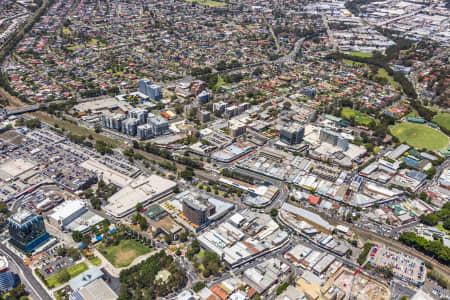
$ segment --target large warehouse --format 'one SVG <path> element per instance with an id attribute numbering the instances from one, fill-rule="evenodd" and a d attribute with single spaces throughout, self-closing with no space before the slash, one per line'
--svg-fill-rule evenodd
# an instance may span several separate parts
<path id="1" fill-rule="evenodd" d="M 139 202 L 145 205 L 158 199 L 170 193 L 176 185 L 175 182 L 156 175 L 147 176 L 141 175 L 112 196 L 108 200 L 108 204 L 104 205 L 103 208 L 107 214 L 119 219 L 124 217 L 135 211 L 136 206 Z"/>

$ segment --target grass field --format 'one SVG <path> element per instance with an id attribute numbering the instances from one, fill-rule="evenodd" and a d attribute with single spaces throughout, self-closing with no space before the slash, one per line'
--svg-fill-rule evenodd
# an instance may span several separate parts
<path id="1" fill-rule="evenodd" d="M 89 260 L 91 264 L 92 263 L 95 266 L 100 266 L 102 264 L 102 260 L 98 257 L 95 257 Z"/>
<path id="2" fill-rule="evenodd" d="M 376 76 L 379 77 L 386 78 L 390 86 L 395 87 L 393 88 L 399 89 L 400 87 L 398 83 L 393 79 L 393 77 L 388 74 L 385 69 L 381 68 L 379 68 Z"/>
<path id="3" fill-rule="evenodd" d="M 341 117 L 347 119 L 348 119 L 352 116 L 356 117 L 355 118 L 356 123 L 357 123 L 360 125 L 368 125 L 371 121 L 375 121 L 374 119 L 365 114 L 355 110 L 348 108 L 343 108 L 341 112 Z"/>
<path id="4" fill-rule="evenodd" d="M 82 262 L 67 269 L 67 270 L 70 275 L 70 279 L 71 279 L 89 269 L 86 263 Z M 47 282 L 47 286 L 50 288 L 54 288 L 59 286 L 65 283 L 66 282 L 60 282 L 58 277 L 59 277 L 57 272 L 56 274 L 46 280 Z"/>
<path id="5" fill-rule="evenodd" d="M 226 83 L 223 78 L 219 75 L 218 78 L 218 80 L 215 86 L 214 86 L 213 90 L 217 91 L 219 90 L 221 86 L 225 85 Z"/>
<path id="6" fill-rule="evenodd" d="M 224 2 L 220 2 L 211 0 L 187 0 L 187 2 L 194 2 L 201 5 L 212 7 L 223 7 L 227 5 L 228 4 Z"/>
<path id="7" fill-rule="evenodd" d="M 349 55 L 363 57 L 372 57 L 372 53 L 364 52 L 349 52 Z"/>
<path id="8" fill-rule="evenodd" d="M 450 233 L 450 231 L 446 229 L 443 227 L 443 223 L 439 223 L 436 227 L 437 229 L 441 231 L 446 233 L 448 236 Z"/>
<path id="9" fill-rule="evenodd" d="M 362 63 L 350 60 L 344 59 L 341 61 L 345 64 L 352 66 L 358 67 L 362 67 L 368 69 L 370 68 L 367 65 L 367 64 Z"/>
<path id="10" fill-rule="evenodd" d="M 401 142 L 405 142 L 411 146 L 418 148 L 424 148 L 430 150 L 435 150 L 443 148 L 449 143 L 449 138 L 444 134 L 438 130 L 433 129 L 425 125 L 409 123 L 401 123 L 391 128 L 391 133 L 398 138 Z"/>
<path id="11" fill-rule="evenodd" d="M 433 118 L 433 122 L 438 124 L 440 127 L 450 131 L 450 113 L 439 113 Z"/>
<path id="12" fill-rule="evenodd" d="M 141 256 L 150 252 L 152 248 L 145 246 L 138 242 L 134 240 L 121 240 L 119 245 L 106 248 L 102 249 L 102 253 L 108 261 L 112 263 L 115 267 L 125 267 L 131 264 L 135 258 Z"/>

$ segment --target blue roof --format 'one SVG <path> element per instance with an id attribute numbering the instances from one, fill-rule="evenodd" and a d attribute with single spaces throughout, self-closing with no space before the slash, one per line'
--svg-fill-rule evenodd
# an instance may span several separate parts
<path id="1" fill-rule="evenodd" d="M 5 271 L 7 272 L 0 273 L 0 292 L 6 292 L 14 288 L 15 282 L 13 274 L 9 271 Z"/>
<path id="2" fill-rule="evenodd" d="M 409 165 L 414 167 L 418 167 L 419 166 L 419 162 L 416 161 L 410 158 L 406 157 L 405 157 L 401 160 L 404 162 Z"/>

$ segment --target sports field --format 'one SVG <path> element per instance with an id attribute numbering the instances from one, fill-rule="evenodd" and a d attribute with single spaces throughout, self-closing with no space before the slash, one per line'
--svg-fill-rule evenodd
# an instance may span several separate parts
<path id="1" fill-rule="evenodd" d="M 110 247 L 101 249 L 101 252 L 105 257 L 108 261 L 116 267 L 125 267 L 131 264 L 135 258 L 148 253 L 152 250 L 148 247 L 134 240 L 121 240 L 119 244 L 115 246 Z"/>
<path id="2" fill-rule="evenodd" d="M 445 134 L 438 130 L 429 127 L 425 125 L 410 123 L 401 123 L 391 128 L 391 133 L 401 141 L 419 149 L 424 148 L 430 150 L 437 150 L 443 148 L 447 146 L 449 142 L 449 138 Z"/>
<path id="3" fill-rule="evenodd" d="M 432 121 L 435 123 L 437 123 L 440 127 L 446 129 L 444 130 L 450 131 L 450 113 L 440 113 L 435 116 L 434 117 Z"/>
<path id="4" fill-rule="evenodd" d="M 341 112 L 341 117 L 348 120 L 353 116 L 355 117 L 355 122 L 360 125 L 364 125 L 367 126 L 371 121 L 375 121 L 374 119 L 363 113 L 359 111 L 348 108 L 343 108 Z"/>

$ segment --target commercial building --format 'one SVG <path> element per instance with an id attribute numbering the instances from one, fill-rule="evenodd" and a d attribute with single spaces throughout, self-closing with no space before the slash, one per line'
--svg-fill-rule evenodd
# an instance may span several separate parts
<path id="1" fill-rule="evenodd" d="M 129 111 L 128 114 L 129 118 L 133 118 L 138 120 L 139 124 L 140 125 L 145 124 L 147 121 L 148 111 L 145 109 L 140 108 L 136 108 L 134 109 Z"/>
<path id="2" fill-rule="evenodd" d="M 28 210 L 20 210 L 15 214 L 7 219 L 8 227 L 11 238 L 10 241 L 14 246 L 26 253 L 31 252 L 47 241 L 51 237 L 46 231 L 44 223 L 42 216 L 36 214 Z"/>
<path id="3" fill-rule="evenodd" d="M 126 118 L 126 116 L 122 114 L 117 113 L 115 114 L 108 113 L 101 116 L 101 120 L 102 124 L 103 127 L 120 131 L 122 130 L 122 123 Z"/>
<path id="4" fill-rule="evenodd" d="M 308 87 L 303 87 L 302 89 L 301 87 L 300 93 L 301 93 L 306 96 L 312 98 L 316 96 L 317 92 L 318 91 L 314 88 Z"/>
<path id="5" fill-rule="evenodd" d="M 137 132 L 137 128 L 139 124 L 139 120 L 134 118 L 130 118 L 125 120 L 122 122 L 122 132 L 128 135 L 132 136 L 136 136 Z"/>
<path id="6" fill-rule="evenodd" d="M 253 288 L 259 293 L 263 293 L 280 280 L 283 275 L 289 273 L 289 266 L 276 258 L 272 258 L 252 268 L 248 269 L 244 271 L 243 279 L 247 284 Z"/>
<path id="7" fill-rule="evenodd" d="M 229 120 L 228 124 L 229 134 L 234 137 L 240 136 L 241 135 L 246 132 L 246 125 L 242 122 L 238 120 L 236 120 L 232 119 L 234 120 Z"/>
<path id="8" fill-rule="evenodd" d="M 159 136 L 165 134 L 167 134 L 169 131 L 169 124 L 167 120 L 161 116 L 154 116 L 148 119 L 148 124 L 150 124 L 151 125 L 153 129 L 153 133 L 155 136 Z"/>
<path id="9" fill-rule="evenodd" d="M 153 83 L 151 80 L 147 79 L 140 79 L 138 84 L 139 86 L 139 92 L 149 97 L 153 100 L 154 100 L 158 101 L 162 99 L 162 91 L 161 87 Z"/>
<path id="10" fill-rule="evenodd" d="M 70 300 L 114 300 L 118 298 L 118 296 L 108 285 L 103 279 L 97 278 L 95 280 L 73 292 L 69 297 Z"/>
<path id="11" fill-rule="evenodd" d="M 213 112 L 216 112 L 217 111 L 221 113 L 225 112 L 226 107 L 227 109 L 228 103 L 221 101 L 219 102 L 217 102 L 213 104 Z"/>
<path id="12" fill-rule="evenodd" d="M 318 215 L 309 211 L 296 206 L 292 205 L 288 203 L 284 203 L 281 208 L 281 214 L 280 216 L 283 220 L 283 214 L 288 213 L 294 215 L 298 221 L 304 221 L 312 226 L 318 230 L 323 232 L 329 234 L 334 230 L 334 227 L 321 217 Z"/>
<path id="13" fill-rule="evenodd" d="M 144 125 L 139 125 L 137 128 L 137 137 L 141 139 L 141 140 L 145 140 L 151 138 L 153 135 L 153 126 L 150 124 L 142 124 Z"/>
<path id="14" fill-rule="evenodd" d="M 54 209 L 52 213 L 47 216 L 48 220 L 52 225 L 61 229 L 85 213 L 88 209 L 86 205 L 83 201 L 79 200 L 73 200 L 69 201 L 65 201 Z"/>
<path id="15" fill-rule="evenodd" d="M 0 273 L 1 273 L 5 272 L 9 270 L 9 265 L 8 261 L 5 256 L 0 256 Z"/>
<path id="16" fill-rule="evenodd" d="M 148 96 L 148 87 L 150 87 L 153 83 L 152 81 L 146 78 L 142 78 L 144 79 L 140 79 L 138 83 L 138 91 L 143 94 Z"/>
<path id="17" fill-rule="evenodd" d="M 215 211 L 215 206 L 211 204 L 208 200 L 203 200 L 185 197 L 183 200 L 183 214 L 189 221 L 198 226 L 200 226 L 208 222 L 208 218 L 213 215 L 214 215 Z"/>
<path id="18" fill-rule="evenodd" d="M 320 141 L 331 144 L 340 148 L 345 151 L 348 150 L 349 146 L 348 144 L 348 140 L 342 137 L 339 133 L 326 128 L 322 128 L 320 131 L 320 135 L 319 137 Z"/>
<path id="19" fill-rule="evenodd" d="M 410 149 L 410 146 L 409 146 L 405 144 L 401 144 L 393 150 L 389 152 L 385 155 L 386 157 L 392 160 L 395 160 L 400 157 L 404 153 Z"/>
<path id="20" fill-rule="evenodd" d="M 6 271 L 4 272 L 0 272 L 0 293 L 5 293 L 9 291 L 15 287 L 16 283 L 16 281 L 14 276 L 10 271 Z"/>
<path id="21" fill-rule="evenodd" d="M 16 281 L 14 275 L 9 271 L 7 258 L 3 256 L 0 256 L 0 293 L 4 293 L 9 291 L 16 286 Z"/>
<path id="22" fill-rule="evenodd" d="M 148 96 L 153 100 L 158 101 L 162 99 L 162 90 L 160 86 L 155 84 L 151 84 L 147 89 L 148 93 L 147 96 Z"/>
<path id="23" fill-rule="evenodd" d="M 210 117 L 211 115 L 209 111 L 207 111 L 199 110 L 197 113 L 197 117 L 200 122 L 204 123 L 210 121 Z"/>
<path id="24" fill-rule="evenodd" d="M 225 109 L 224 116 L 227 118 L 231 118 L 238 115 L 239 114 L 239 110 L 238 106 L 232 105 L 234 106 L 226 107 Z"/>
<path id="25" fill-rule="evenodd" d="M 125 186 L 119 191 L 110 197 L 107 204 L 102 207 L 106 213 L 118 219 L 122 218 L 135 211 L 136 204 L 141 203 L 145 205 L 162 197 L 170 193 L 176 185 L 176 183 L 172 181 L 156 175 L 152 175 L 150 176 L 141 176 L 135 179 Z"/>
<path id="26" fill-rule="evenodd" d="M 203 105 L 201 104 L 205 104 L 209 102 L 211 97 L 209 92 L 208 92 L 204 90 L 198 94 L 197 99 L 198 104 Z"/>
<path id="27" fill-rule="evenodd" d="M 286 144 L 291 145 L 295 145 L 301 143 L 303 139 L 304 135 L 304 127 L 300 124 L 296 123 L 283 127 L 280 131 L 280 141 Z"/>

